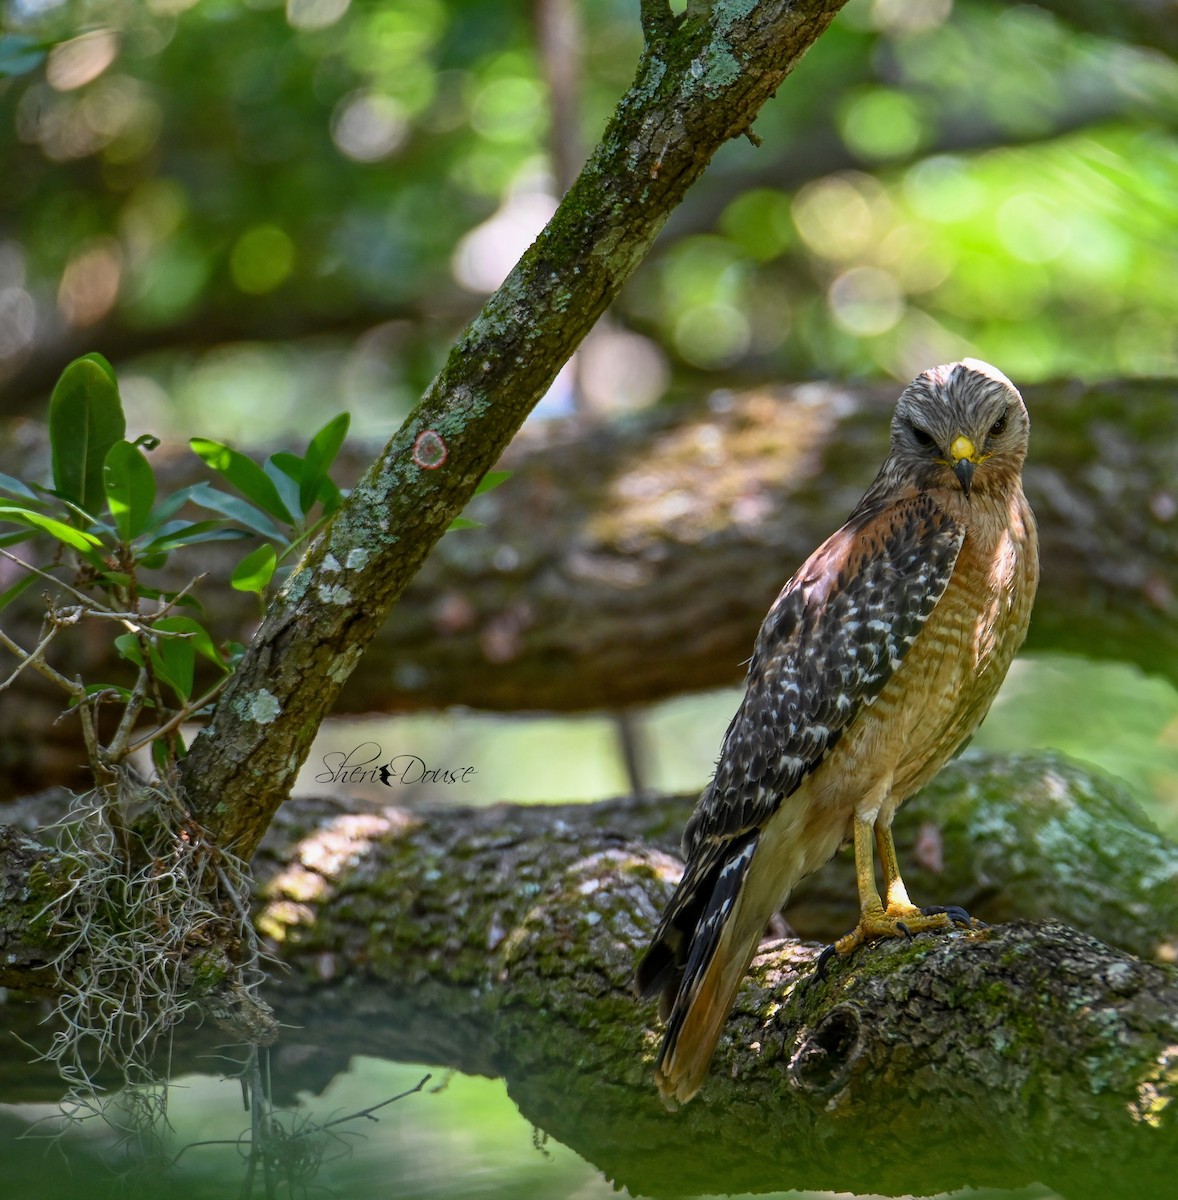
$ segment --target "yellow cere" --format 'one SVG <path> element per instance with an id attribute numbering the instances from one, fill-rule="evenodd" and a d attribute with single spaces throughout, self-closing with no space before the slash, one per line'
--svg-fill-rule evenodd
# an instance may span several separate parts
<path id="1" fill-rule="evenodd" d="M 977 457 L 977 452 L 974 442 L 964 435 L 958 435 L 950 445 L 950 455 L 955 463 L 964 459 L 976 461 Z"/>

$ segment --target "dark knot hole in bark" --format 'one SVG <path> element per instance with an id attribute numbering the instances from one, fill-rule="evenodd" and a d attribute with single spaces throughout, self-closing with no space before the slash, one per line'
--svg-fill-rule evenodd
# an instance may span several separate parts
<path id="1" fill-rule="evenodd" d="M 826 1098 L 844 1087 L 853 1066 L 862 1053 L 862 1028 L 858 1011 L 848 1006 L 840 1006 L 828 1013 L 800 1044 L 793 1054 L 789 1066 L 789 1073 L 794 1085 L 803 1092 L 819 1098 Z"/>

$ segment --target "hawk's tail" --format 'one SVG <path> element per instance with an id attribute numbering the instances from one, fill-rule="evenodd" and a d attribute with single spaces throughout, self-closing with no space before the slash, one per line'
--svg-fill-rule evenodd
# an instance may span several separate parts
<path id="1" fill-rule="evenodd" d="M 655 1080 L 665 1104 L 673 1108 L 691 1099 L 701 1087 L 737 991 L 762 936 L 773 907 L 753 902 L 745 883 L 759 838 L 755 831 L 720 848 L 712 860 L 689 867 L 636 974 L 636 990 L 645 998 L 660 992 L 660 1014 L 668 1023 L 656 1064 Z"/>

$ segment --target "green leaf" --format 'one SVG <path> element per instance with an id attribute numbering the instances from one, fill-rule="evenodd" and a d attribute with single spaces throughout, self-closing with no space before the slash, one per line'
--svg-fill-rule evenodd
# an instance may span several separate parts
<path id="1" fill-rule="evenodd" d="M 21 481 L 4 473 L 0 473 L 0 492 L 5 492 L 20 499 L 32 502 L 39 505 L 43 503 L 37 493 Z"/>
<path id="2" fill-rule="evenodd" d="M 170 686 L 182 702 L 186 702 L 191 696 L 195 670 L 195 648 L 188 638 L 164 638 L 152 642 L 149 647 L 153 670 L 158 678 Z"/>
<path id="3" fill-rule="evenodd" d="M 302 483 L 305 467 L 305 460 L 290 452 L 280 451 L 272 455 L 269 461 L 287 476 L 296 483 Z"/>
<path id="4" fill-rule="evenodd" d="M 319 496 L 320 487 L 344 442 L 350 423 L 350 415 L 346 412 L 339 414 L 321 428 L 310 441 L 304 461 L 305 469 L 300 481 L 300 506 L 304 514 L 308 513 Z"/>
<path id="5" fill-rule="evenodd" d="M 2 592 L 0 592 L 0 612 L 15 600 L 37 580 L 38 576 L 27 572 L 22 578 Z"/>
<path id="6" fill-rule="evenodd" d="M 283 502 L 272 480 L 258 464 L 243 454 L 217 442 L 199 438 L 190 439 L 190 447 L 208 466 L 219 473 L 232 484 L 250 501 L 269 515 L 291 525 L 295 524 L 295 520 Z"/>
<path id="7" fill-rule="evenodd" d="M 195 670 L 195 656 L 198 651 L 205 654 L 225 670 L 207 631 L 199 623 L 188 617 L 166 617 L 154 623 L 148 635 L 148 653 L 153 674 L 176 693 L 183 704 L 191 695 Z M 117 637 L 114 643 L 122 657 L 142 668 L 144 664 L 140 639 L 136 634 L 128 632 Z M 187 636 L 155 636 L 157 632 L 180 634 Z"/>
<path id="8" fill-rule="evenodd" d="M 62 498 L 78 506 L 87 514 L 97 514 L 104 498 L 103 467 L 108 450 L 125 436 L 125 421 L 113 368 L 100 354 L 88 354 L 71 362 L 62 373 L 52 394 L 49 407 L 49 426 L 54 484 L 57 492 Z"/>
<path id="9" fill-rule="evenodd" d="M 127 441 L 118 441 L 109 449 L 104 464 L 104 485 L 108 506 L 121 539 L 128 543 L 141 533 L 147 525 L 155 501 L 156 483 L 153 469 L 140 449 Z"/>
<path id="10" fill-rule="evenodd" d="M 479 528 L 483 527 L 482 523 L 460 516 L 453 519 L 447 527 L 447 531 L 453 531 L 466 529 Z"/>
<path id="11" fill-rule="evenodd" d="M 135 634 L 129 632 L 118 636 L 114 640 L 114 644 L 120 655 L 141 669 L 144 665 L 140 644 L 138 638 Z"/>
<path id="12" fill-rule="evenodd" d="M 193 488 L 191 499 L 193 503 L 234 519 L 260 535 L 283 543 L 287 541 L 281 530 L 258 509 L 252 505 L 217 489 L 206 482 Z"/>
<path id="13" fill-rule="evenodd" d="M 195 651 L 214 663 L 223 671 L 229 671 L 206 628 L 191 617 L 181 616 L 160 618 L 152 624 L 152 629 L 161 631 L 189 635 L 185 640 L 192 646 Z M 178 640 L 174 638 L 161 639 L 161 644 Z"/>
<path id="14" fill-rule="evenodd" d="M 153 530 L 163 525 L 175 516 L 178 511 L 192 498 L 193 493 L 206 484 L 197 484 L 180 489 L 163 497 L 156 505 L 151 514 L 145 527 L 145 532 Z"/>
<path id="15" fill-rule="evenodd" d="M 263 468 L 266 475 L 274 485 L 285 508 L 289 512 L 301 511 L 299 503 L 299 489 L 286 472 L 278 467 L 271 456 L 264 464 Z"/>
<path id="16" fill-rule="evenodd" d="M 155 537 L 143 546 L 141 552 L 145 556 L 168 553 L 183 546 L 226 540 L 240 540 L 250 536 L 249 532 L 226 526 L 221 520 L 206 520 L 197 522 L 172 521 L 161 528 Z"/>
<path id="17" fill-rule="evenodd" d="M 37 494 L 38 502 L 42 504 L 49 503 L 59 509 L 64 508 L 75 517 L 79 526 L 94 530 L 106 530 L 113 535 L 114 531 L 113 527 L 98 519 L 96 515 L 86 511 L 72 501 L 61 496 L 54 490 L 32 481 L 31 488 Z"/>
<path id="18" fill-rule="evenodd" d="M 323 517 L 329 516 L 336 511 L 342 502 L 344 494 L 338 486 L 328 477 L 324 477 L 320 483 L 317 497 L 322 506 Z"/>
<path id="19" fill-rule="evenodd" d="M 249 554 L 235 568 L 230 578 L 231 586 L 236 590 L 263 594 L 275 570 L 277 558 L 274 548 L 268 544 L 264 544 Z"/>
<path id="20" fill-rule="evenodd" d="M 38 512 L 10 505 L 0 505 L 0 521 L 4 521 L 21 524 L 44 531 L 74 549 L 85 552 L 101 544 L 99 540 L 89 533 L 74 528 Z"/>
<path id="21" fill-rule="evenodd" d="M 510 478 L 513 472 L 509 471 L 489 471 L 484 476 L 475 489 L 474 495 L 479 495 L 494 489 Z"/>

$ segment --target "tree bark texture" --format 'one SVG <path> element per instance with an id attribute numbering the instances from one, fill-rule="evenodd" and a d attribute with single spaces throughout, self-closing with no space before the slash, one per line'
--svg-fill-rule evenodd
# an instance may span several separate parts
<path id="1" fill-rule="evenodd" d="M 765 945 L 739 998 L 701 1097 L 677 1114 L 662 1111 L 649 1078 L 660 1029 L 651 1005 L 638 1005 L 629 993 L 630 972 L 680 869 L 666 847 L 676 839 L 691 802 L 648 797 L 583 806 L 348 812 L 336 801 L 302 801 L 283 807 L 259 856 L 259 926 L 290 973 L 275 973 L 267 997 L 288 1024 L 283 1053 L 323 1080 L 357 1052 L 434 1063 L 504 1078 L 523 1114 L 640 1195 L 820 1188 L 915 1195 L 973 1185 L 1016 1186 L 1039 1179 L 1070 1199 L 1165 1195 L 1178 1160 L 1178 975 L 1178 848 L 1159 836 L 1116 785 L 1060 758 L 966 756 L 901 811 L 897 824 L 908 884 L 919 902 L 965 901 L 981 917 L 1013 923 L 872 946 L 832 965 L 824 982 L 811 979 L 818 944 L 788 940 Z M 827 941 L 853 920 L 854 888 L 848 856 L 842 855 L 798 890 L 787 919 Z M 18 919 L 0 928 L 0 985 L 22 986 L 4 964 L 36 957 Z M 14 832 L 0 846 L 0 870 L 10 867 Z M 299 1040 L 321 1048 L 312 1069 Z M 28 861 L 14 866 L 28 897 Z M 34 879 L 33 892 L 53 873 L 48 865 Z M 289 1066 L 291 1087 L 308 1082 Z"/>
<path id="2" fill-rule="evenodd" d="M 846 517 L 885 455 L 895 387 L 850 388 L 818 383 L 714 395 L 708 407 L 666 409 L 588 428 L 547 424 L 525 431 L 500 462 L 514 477 L 469 509 L 485 525 L 443 538 L 339 694 L 337 712 L 404 711 L 459 705 L 498 711 L 618 709 L 738 682 L 759 623 L 788 574 Z M 1026 389 L 1034 428 L 1025 484 L 1040 523 L 1043 572 L 1027 648 L 1127 661 L 1178 683 L 1178 400 L 1172 382 L 1043 385 Z M 12 793 L 69 779 L 83 760 L 76 721 L 54 722 L 62 702 L 37 675 L 28 671 L 0 700 L 0 756 Z M 250 601 L 226 585 L 241 547 L 209 546 L 185 571 L 204 570 L 205 608 L 219 638 L 247 639 L 257 615 Z M 107 641 L 78 638 L 70 644 L 71 668 L 88 680 L 121 678 Z M 38 596 L 25 596 L 24 641 L 36 642 Z M 174 487 L 193 481 L 179 461 L 169 472 Z M 343 468 L 353 480 L 363 467 L 358 450 Z M 179 588 L 192 578 L 188 572 L 166 581 Z"/>
<path id="3" fill-rule="evenodd" d="M 635 80 L 587 165 L 547 227 L 458 341 L 437 379 L 281 590 L 219 702 L 213 721 L 195 741 L 181 775 L 195 813 L 222 845 L 248 858 L 289 789 L 324 715 L 406 585 L 577 346 L 643 257 L 667 217 L 722 143 L 747 131 L 760 108 L 838 11 L 842 0 L 796 2 L 736 0 L 678 25 L 665 4 L 643 4 L 647 42 Z"/>

